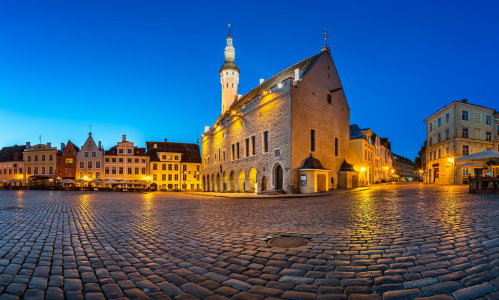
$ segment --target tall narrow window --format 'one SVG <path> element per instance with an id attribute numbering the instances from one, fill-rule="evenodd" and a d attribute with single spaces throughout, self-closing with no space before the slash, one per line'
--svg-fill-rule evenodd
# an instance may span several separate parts
<path id="1" fill-rule="evenodd" d="M 251 153 L 253 154 L 251 155 L 256 155 L 256 138 L 257 137 L 253 136 L 251 138 L 252 149 Z"/>
<path id="2" fill-rule="evenodd" d="M 236 145 L 232 144 L 232 160 L 235 160 L 235 146 Z"/>
<path id="3" fill-rule="evenodd" d="M 269 138 L 268 131 L 264 131 L 266 132 L 263 132 L 263 152 L 266 153 L 269 151 Z"/>
<path id="4" fill-rule="evenodd" d="M 468 138 L 469 136 L 469 132 L 468 128 L 462 128 L 462 137 L 464 138 Z"/>
<path id="5" fill-rule="evenodd" d="M 250 155 L 250 145 L 249 140 L 250 142 L 249 138 L 246 138 L 245 141 L 245 153 L 246 157 L 249 157 Z"/>
<path id="6" fill-rule="evenodd" d="M 327 97 L 327 102 L 328 104 L 332 104 L 333 100 L 333 98 L 331 94 L 328 94 Z"/>
<path id="7" fill-rule="evenodd" d="M 335 152 L 335 156 L 338 157 L 339 155 L 339 142 L 337 136 L 334 141 Z"/>
<path id="8" fill-rule="evenodd" d="M 312 129 L 310 132 L 311 135 L 310 136 L 311 146 L 310 150 L 311 152 L 315 152 L 316 148 L 316 131 Z"/>
<path id="9" fill-rule="evenodd" d="M 236 144 L 236 149 L 237 159 L 240 159 L 240 145 L 238 141 Z"/>

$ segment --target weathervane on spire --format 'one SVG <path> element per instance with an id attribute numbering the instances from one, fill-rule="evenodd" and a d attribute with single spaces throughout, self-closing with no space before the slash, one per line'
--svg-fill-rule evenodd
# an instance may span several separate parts
<path id="1" fill-rule="evenodd" d="M 228 27 L 228 36 L 232 35 L 231 34 L 230 31 L 231 25 L 229 22 Z"/>

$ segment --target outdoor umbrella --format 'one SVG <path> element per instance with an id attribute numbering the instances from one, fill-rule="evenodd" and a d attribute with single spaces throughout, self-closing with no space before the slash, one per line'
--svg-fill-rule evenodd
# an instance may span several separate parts
<path id="1" fill-rule="evenodd" d="M 484 151 L 472 154 L 457 158 L 455 161 L 457 162 L 472 161 L 479 161 L 486 162 L 499 159 L 499 152 L 492 150 L 488 150 Z"/>
<path id="2" fill-rule="evenodd" d="M 460 167 L 479 167 L 484 168 L 485 166 L 485 164 L 483 163 L 464 163 L 464 164 L 457 166 Z"/>

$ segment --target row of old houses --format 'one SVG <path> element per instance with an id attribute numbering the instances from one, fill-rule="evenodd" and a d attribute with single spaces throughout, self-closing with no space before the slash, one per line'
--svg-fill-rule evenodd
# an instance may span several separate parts
<path id="1" fill-rule="evenodd" d="M 139 186 L 163 190 L 201 190 L 211 192 L 309 193 L 327 191 L 337 187 L 348 188 L 395 180 L 403 173 L 405 178 L 411 178 L 412 162 L 392 153 L 389 140 L 376 134 L 372 129 L 350 124 L 350 108 L 329 48 L 325 43 L 320 52 L 294 64 L 266 80 L 260 79 L 259 84 L 243 96 L 238 93 L 239 69 L 235 62 L 235 49 L 230 32 L 226 37 L 225 60 L 219 71 L 221 90 L 221 114 L 212 126 L 206 126 L 201 138 L 202 157 L 197 144 L 187 144 L 163 142 L 146 142 L 146 148 L 138 148 L 124 136 L 118 144 L 105 151 L 100 142 L 96 145 L 91 134 L 80 149 L 70 142 L 58 148 L 45 144 L 8 147 L 5 151 L 13 154 L 0 162 L 0 179 L 16 180 L 41 185 L 60 183 L 64 185 L 81 184 L 134 187 Z"/>
<path id="2" fill-rule="evenodd" d="M 127 140 L 126 135 L 114 146 L 105 150 L 100 142 L 96 143 L 90 132 L 83 146 L 79 147 L 70 141 L 61 144 L 60 148 L 55 147 L 50 143 L 33 145 L 29 142 L 22 146 L 16 146 L 5 147 L 0 150 L 0 185 L 9 186 L 54 187 L 68 188 L 137 189 L 196 191 L 201 189 L 201 159 L 198 144 L 176 143 L 166 141 L 154 142 L 147 142 L 145 148 L 138 147 L 132 142 Z"/>

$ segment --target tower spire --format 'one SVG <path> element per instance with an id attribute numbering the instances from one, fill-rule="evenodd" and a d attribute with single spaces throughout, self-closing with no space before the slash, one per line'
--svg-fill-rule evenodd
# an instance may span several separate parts
<path id="1" fill-rule="evenodd" d="M 328 46 L 327 45 L 328 35 L 327 28 L 324 28 L 323 31 L 324 40 L 323 47 L 321 50 L 321 51 L 325 51 L 329 52 L 330 50 Z"/>
<path id="2" fill-rule="evenodd" d="M 239 80 L 239 70 L 235 62 L 235 49 L 233 45 L 233 40 L 231 34 L 231 26 L 229 23 L 227 27 L 228 31 L 226 39 L 226 45 L 224 51 L 224 63 L 219 71 L 222 89 L 222 113 L 228 110 L 237 97 L 237 92 Z"/>

